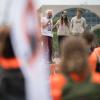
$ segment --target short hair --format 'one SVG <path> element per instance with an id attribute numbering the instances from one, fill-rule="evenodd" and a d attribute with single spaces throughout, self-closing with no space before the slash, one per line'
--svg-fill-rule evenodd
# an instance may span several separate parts
<path id="1" fill-rule="evenodd" d="M 46 14 L 49 14 L 47 13 L 52 12 L 53 14 L 53 10 L 52 9 L 48 9 L 47 11 L 46 9 Z"/>
<path id="2" fill-rule="evenodd" d="M 83 14 L 83 10 L 81 8 L 77 8 L 77 12 L 81 12 L 79 13 Z"/>
<path id="3" fill-rule="evenodd" d="M 93 33 L 87 33 L 83 34 L 83 37 L 88 45 L 89 45 L 94 41 L 95 37 Z"/>
<path id="4" fill-rule="evenodd" d="M 85 40 L 81 37 L 73 37 L 75 36 L 67 38 L 64 42 L 63 40 L 62 46 L 61 57 L 61 61 L 62 71 L 66 74 L 68 74 L 70 72 L 75 72 L 79 74 L 83 75 L 87 72 L 85 71 L 88 71 L 88 62 L 87 64 L 88 53 L 87 46 Z"/>

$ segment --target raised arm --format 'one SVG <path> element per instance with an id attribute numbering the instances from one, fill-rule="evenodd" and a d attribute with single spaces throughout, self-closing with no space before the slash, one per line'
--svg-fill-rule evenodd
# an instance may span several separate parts
<path id="1" fill-rule="evenodd" d="M 41 26 L 43 29 L 47 27 L 50 22 L 50 19 L 47 23 L 45 19 L 46 18 L 41 18 Z"/>
<path id="2" fill-rule="evenodd" d="M 74 29 L 73 28 L 73 19 L 72 17 L 70 24 L 70 30 Z"/>
<path id="3" fill-rule="evenodd" d="M 54 27 L 53 28 L 57 27 L 58 28 L 60 21 L 61 20 L 57 20 L 56 24 L 52 26 Z"/>
<path id="4" fill-rule="evenodd" d="M 83 27 L 85 31 L 86 29 L 86 24 L 87 26 L 86 22 L 86 19 L 84 18 Z"/>

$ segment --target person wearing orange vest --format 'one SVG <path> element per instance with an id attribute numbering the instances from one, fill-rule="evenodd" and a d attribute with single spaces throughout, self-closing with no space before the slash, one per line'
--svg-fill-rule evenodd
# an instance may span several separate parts
<path id="1" fill-rule="evenodd" d="M 11 44 L 10 35 L 10 28 L 7 26 L 3 26 L 1 30 L 0 31 L 0 83 L 1 81 L 0 88 L 0 99 L 3 100 L 25 100 L 24 82 L 24 79 L 19 67 L 19 63 L 14 54 L 13 49 Z"/>
<path id="2" fill-rule="evenodd" d="M 85 40 L 84 42 L 83 38 L 75 37 L 71 37 L 73 38 L 67 38 L 66 42 L 65 40 L 62 47 L 63 49 L 61 55 L 62 53 L 61 58 L 62 56 L 61 61 L 60 67 L 61 66 L 59 72 L 55 73 L 57 71 L 54 71 L 54 66 L 59 67 L 59 66 L 53 64 L 52 66 L 53 68 L 54 73 L 50 76 L 51 94 L 52 98 L 54 98 L 51 100 L 62 100 L 63 95 L 62 94 L 64 87 L 68 85 L 66 84 L 69 84 L 70 79 L 74 81 L 77 85 L 77 83 L 81 83 L 85 81 L 87 78 L 89 74 L 88 71 L 88 66 L 87 62 L 88 54 L 86 47 Z"/>
<path id="3" fill-rule="evenodd" d="M 93 52 L 91 54 L 89 58 L 89 63 L 92 69 L 92 82 L 97 83 L 99 83 L 100 85 L 100 68 L 99 64 L 96 63 L 100 63 L 99 56 L 100 58 L 100 47 L 97 48 L 95 48 Z M 98 67 L 98 68 L 97 69 L 97 67 Z"/>
<path id="4" fill-rule="evenodd" d="M 100 84 L 95 84 L 91 82 L 91 74 L 90 70 L 91 71 L 89 67 L 91 67 L 88 64 L 88 59 L 89 51 L 87 49 L 87 44 L 85 40 L 81 37 L 70 37 L 72 38 L 68 38 L 65 42 L 64 40 L 63 46 L 61 62 L 62 62 L 62 71 L 67 79 L 67 83 L 64 86 L 62 92 L 62 96 L 61 100 L 100 100 Z"/>
<path id="5" fill-rule="evenodd" d="M 100 71 L 99 73 L 96 69 L 97 65 L 96 67 L 98 58 L 100 55 L 100 47 L 96 48 L 94 47 L 96 47 L 95 42 L 95 37 L 93 33 L 86 33 L 88 34 L 84 34 L 83 37 L 85 39 L 88 46 L 88 49 L 90 53 L 89 55 L 88 62 L 89 66 L 92 76 L 91 81 L 95 83 L 100 83 Z M 94 48 L 95 48 L 95 49 L 94 50 Z"/>
<path id="6" fill-rule="evenodd" d="M 62 91 L 64 86 L 67 82 L 67 81 L 63 74 L 59 73 L 55 73 L 57 74 L 51 74 L 50 77 L 50 84 L 51 92 L 52 100 L 61 100 L 62 95 Z"/>

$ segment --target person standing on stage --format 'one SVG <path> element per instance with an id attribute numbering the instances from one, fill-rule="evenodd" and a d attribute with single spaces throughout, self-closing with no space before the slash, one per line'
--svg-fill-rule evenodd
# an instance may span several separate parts
<path id="1" fill-rule="evenodd" d="M 72 35 L 81 35 L 85 32 L 86 28 L 86 19 L 83 17 L 82 16 L 83 12 L 81 8 L 80 10 L 78 7 L 76 14 L 76 16 L 71 19 L 71 26 L 70 24 L 71 28 L 70 26 Z"/>
<path id="2" fill-rule="evenodd" d="M 49 62 L 53 61 L 52 60 L 52 39 L 53 35 L 52 32 L 53 22 L 52 24 L 53 11 L 51 10 L 47 10 L 46 12 L 46 16 L 41 18 L 41 23 L 42 31 L 43 41 L 43 45 L 46 50 L 47 51 L 48 51 L 49 58 Z"/>
<path id="3" fill-rule="evenodd" d="M 62 42 L 65 38 L 70 36 L 70 23 L 68 18 L 67 11 L 62 11 L 60 18 L 55 25 L 57 28 L 58 41 L 59 47 L 59 54 L 60 52 L 60 46 Z"/>

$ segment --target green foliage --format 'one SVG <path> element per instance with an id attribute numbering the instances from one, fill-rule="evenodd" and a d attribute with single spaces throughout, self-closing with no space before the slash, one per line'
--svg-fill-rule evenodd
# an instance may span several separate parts
<path id="1" fill-rule="evenodd" d="M 52 47 L 53 53 L 53 57 L 55 54 L 55 52 L 58 52 L 58 38 L 57 34 L 57 30 L 56 26 L 53 30 L 53 49 Z M 53 20 L 53 25 L 55 25 L 59 19 L 59 17 L 54 17 Z"/>
<path id="2" fill-rule="evenodd" d="M 100 28 L 96 29 L 94 31 L 97 41 L 97 45 L 99 45 L 100 47 Z"/>
<path id="3" fill-rule="evenodd" d="M 53 21 L 53 25 L 55 25 L 59 19 L 59 17 L 54 17 Z M 57 28 L 55 27 L 53 30 L 53 32 L 57 32 Z"/>
<path id="4" fill-rule="evenodd" d="M 58 39 L 57 32 L 53 32 L 53 55 L 54 57 L 54 53 L 58 51 Z"/>

